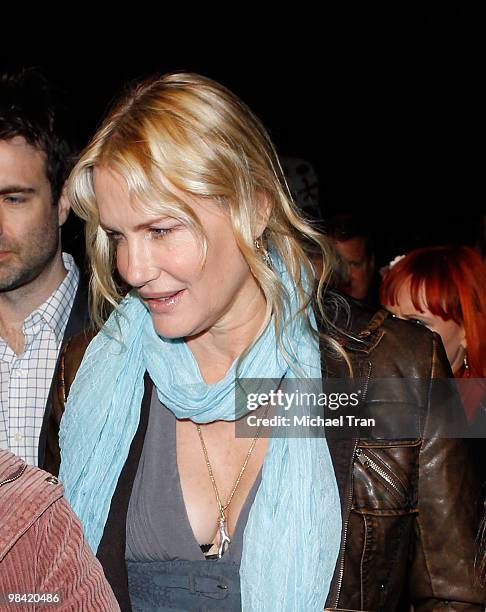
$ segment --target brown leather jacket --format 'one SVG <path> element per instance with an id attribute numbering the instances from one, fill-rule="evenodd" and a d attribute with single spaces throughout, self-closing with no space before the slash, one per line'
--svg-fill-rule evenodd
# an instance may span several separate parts
<path id="1" fill-rule="evenodd" d="M 367 311 L 355 310 L 348 325 L 355 339 L 343 335 L 341 339 L 353 364 L 354 375 L 360 377 L 367 387 L 370 380 L 414 378 L 427 384 L 419 384 L 403 396 L 396 386 L 370 385 L 365 404 L 390 426 L 411 414 L 423 425 L 423 435 L 409 439 L 369 438 L 328 439 L 341 498 L 343 527 L 341 548 L 325 610 L 384 611 L 409 611 L 412 604 L 416 612 L 440 610 L 483 612 L 486 595 L 474 578 L 475 539 L 479 517 L 479 487 L 475 479 L 467 445 L 462 439 L 442 438 L 442 429 L 462 411 L 454 402 L 441 403 L 431 393 L 429 380 L 452 376 L 440 338 L 419 325 L 394 319 L 381 310 L 371 318 Z M 152 385 L 147 375 L 140 424 L 115 493 L 98 555 L 122 609 L 130 610 L 124 559 L 126 511 L 147 425 Z M 72 339 L 64 353 L 58 373 L 49 426 L 45 468 L 57 474 L 59 462 L 57 434 L 66 396 L 88 342 L 86 337 Z M 346 376 L 345 365 L 326 356 L 323 349 L 323 376 Z"/>

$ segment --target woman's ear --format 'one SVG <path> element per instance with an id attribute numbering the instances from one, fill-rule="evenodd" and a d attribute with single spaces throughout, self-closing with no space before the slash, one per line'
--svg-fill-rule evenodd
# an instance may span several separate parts
<path id="1" fill-rule="evenodd" d="M 258 200 L 258 218 L 257 225 L 255 229 L 255 239 L 261 236 L 266 228 L 269 220 L 272 209 L 272 205 L 267 196 L 259 193 Z"/>
<path id="2" fill-rule="evenodd" d="M 466 337 L 465 330 L 464 326 L 461 326 L 461 330 L 462 336 L 460 343 L 464 350 L 467 350 L 467 341 Z"/>

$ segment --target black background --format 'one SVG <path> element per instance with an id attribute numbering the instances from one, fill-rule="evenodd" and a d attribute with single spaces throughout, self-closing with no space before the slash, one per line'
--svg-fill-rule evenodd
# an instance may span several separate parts
<path id="1" fill-rule="evenodd" d="M 343 4 L 337 9 L 291 5 L 277 9 L 285 15 L 285 26 L 273 15 L 265 19 L 250 6 L 227 5 L 227 13 L 202 21 L 188 5 L 185 16 L 175 17 L 146 9 L 102 20 L 97 14 L 71 15 L 69 25 L 49 34 L 41 26 L 35 36 L 23 33 L 22 44 L 3 41 L 2 70 L 37 64 L 62 87 L 75 116 L 78 143 L 81 147 L 89 139 L 113 98 L 128 82 L 151 74 L 183 69 L 199 72 L 221 81 L 244 99 L 267 125 L 280 153 L 309 159 L 319 174 L 320 207 L 324 217 L 335 211 L 351 210 L 367 216 L 389 256 L 420 243 L 476 242 L 479 232 L 479 219 L 484 210 L 482 132 L 484 64 L 480 33 L 484 25 L 483 16 L 465 3 L 407 4 L 402 6 Z M 227 24 L 216 21 L 226 17 Z"/>

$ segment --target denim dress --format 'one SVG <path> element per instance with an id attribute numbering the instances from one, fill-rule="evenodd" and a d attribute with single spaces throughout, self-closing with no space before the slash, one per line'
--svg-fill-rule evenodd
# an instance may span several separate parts
<path id="1" fill-rule="evenodd" d="M 173 414 L 161 404 L 155 391 L 152 396 L 148 427 L 128 510 L 126 556 L 131 604 L 134 612 L 188 612 L 220 610 L 226 612 L 240 612 L 241 606 L 239 570 L 242 550 L 243 534 L 250 509 L 261 480 L 261 469 L 238 517 L 231 544 L 221 559 L 206 559 L 194 535 L 187 515 L 178 471 L 176 453 L 176 420 Z"/>

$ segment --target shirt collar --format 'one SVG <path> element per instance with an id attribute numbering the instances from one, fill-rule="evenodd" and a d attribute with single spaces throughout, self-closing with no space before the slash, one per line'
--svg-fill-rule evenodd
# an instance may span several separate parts
<path id="1" fill-rule="evenodd" d="M 67 274 L 59 286 L 44 303 L 31 313 L 24 323 L 24 328 L 28 320 L 34 320 L 40 316 L 49 326 L 53 331 L 56 337 L 57 345 L 61 344 L 65 328 L 67 324 L 79 283 L 79 271 L 72 256 L 67 253 L 62 253 L 63 262 L 67 272 Z"/>

